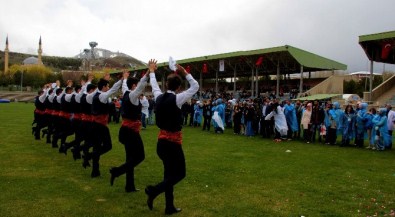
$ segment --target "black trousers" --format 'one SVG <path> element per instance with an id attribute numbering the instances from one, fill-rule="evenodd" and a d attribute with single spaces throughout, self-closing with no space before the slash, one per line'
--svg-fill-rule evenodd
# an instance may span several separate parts
<path id="1" fill-rule="evenodd" d="M 89 160 L 91 156 L 89 153 L 89 150 L 92 146 L 93 148 L 92 140 L 93 136 L 91 132 L 93 123 L 89 121 L 81 121 L 81 133 L 83 141 L 84 141 L 83 146 L 80 147 L 84 155 L 84 159 L 85 157 L 87 162 Z"/>
<path id="2" fill-rule="evenodd" d="M 41 129 L 45 128 L 46 126 L 45 115 L 41 114 L 39 114 L 35 113 L 35 118 L 34 122 L 36 122 L 36 125 L 34 129 L 34 135 L 36 140 L 39 140 L 40 138 Z"/>
<path id="3" fill-rule="evenodd" d="M 113 174 L 117 177 L 126 173 L 126 181 L 125 190 L 130 191 L 135 189 L 134 176 L 134 168 L 142 162 L 145 158 L 143 142 L 141 138 L 140 134 L 126 127 L 121 127 L 119 133 L 119 141 L 124 145 L 126 156 L 126 162 L 118 167 L 113 168 Z"/>
<path id="4" fill-rule="evenodd" d="M 271 120 L 264 120 L 264 118 L 261 118 L 261 133 L 262 137 L 266 138 L 270 138 L 272 136 L 273 130 L 273 121 Z"/>
<path id="5" fill-rule="evenodd" d="M 207 127 L 207 131 L 210 131 L 211 121 L 211 117 L 207 116 L 204 116 L 203 130 L 206 130 Z"/>
<path id="6" fill-rule="evenodd" d="M 331 145 L 335 145 L 336 143 L 337 135 L 336 137 L 337 129 L 331 128 L 329 127 L 327 131 L 326 139 L 325 141 Z"/>
<path id="7" fill-rule="evenodd" d="M 108 127 L 101 124 L 96 123 L 92 123 L 92 142 L 93 146 L 92 159 L 92 174 L 95 174 L 100 173 L 99 170 L 99 164 L 100 156 L 106 153 L 112 149 L 112 145 L 111 136 Z"/>
<path id="8" fill-rule="evenodd" d="M 159 157 L 162 161 L 164 166 L 164 177 L 163 181 L 159 183 L 152 189 L 156 192 L 152 192 L 157 195 L 161 193 L 165 192 L 166 204 L 166 208 L 174 207 L 174 202 L 173 204 L 174 199 L 173 192 L 174 186 L 186 176 L 186 167 L 184 154 L 182 149 L 182 145 L 165 140 L 159 139 L 157 145 L 157 153 Z"/>
<path id="9" fill-rule="evenodd" d="M 234 119 L 234 133 L 236 134 L 240 134 L 241 128 L 241 120 L 239 119 Z"/>

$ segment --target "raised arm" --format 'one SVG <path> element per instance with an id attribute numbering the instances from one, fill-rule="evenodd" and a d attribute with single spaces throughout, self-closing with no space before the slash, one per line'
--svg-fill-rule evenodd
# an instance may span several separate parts
<path id="1" fill-rule="evenodd" d="M 151 59 L 149 62 L 149 69 L 150 83 L 152 88 L 152 92 L 154 96 L 155 101 L 157 97 L 162 94 L 162 91 L 161 91 L 157 82 L 155 74 L 155 70 L 157 69 L 157 64 L 156 66 L 157 61 L 155 59 Z"/>
<path id="2" fill-rule="evenodd" d="M 143 91 L 147 84 L 147 79 L 148 81 L 147 74 L 149 73 L 146 73 L 140 80 L 137 85 L 135 89 L 129 93 L 129 98 L 132 103 L 133 103 L 132 100 L 137 100 L 139 96 Z M 138 105 L 138 102 L 137 103 Z"/>
<path id="3" fill-rule="evenodd" d="M 44 103 L 46 97 L 50 88 L 50 86 L 51 85 L 47 84 L 44 86 L 44 90 L 43 88 L 44 93 L 39 97 L 39 101 L 42 103 Z"/>
<path id="4" fill-rule="evenodd" d="M 192 97 L 199 89 L 199 85 L 197 81 L 192 77 L 192 75 L 187 72 L 183 67 L 177 64 L 177 70 L 185 75 L 186 80 L 189 82 L 190 86 L 188 89 L 176 95 L 176 102 L 178 107 L 181 108 L 182 105 L 187 101 L 192 98 Z"/>
<path id="5" fill-rule="evenodd" d="M 108 104 L 108 98 L 113 94 L 121 87 L 123 80 L 124 79 L 121 79 L 113 85 L 112 88 L 105 92 L 102 92 L 99 96 L 100 103 L 101 102 L 106 104 L 107 102 Z"/>

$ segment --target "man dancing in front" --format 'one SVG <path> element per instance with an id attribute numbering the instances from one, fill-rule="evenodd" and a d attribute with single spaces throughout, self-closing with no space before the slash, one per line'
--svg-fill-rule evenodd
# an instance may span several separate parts
<path id="1" fill-rule="evenodd" d="M 165 214 L 168 215 L 182 211 L 174 206 L 173 186 L 185 177 L 186 173 L 185 159 L 182 147 L 182 135 L 181 131 L 183 118 L 181 108 L 184 103 L 192 98 L 199 88 L 198 82 L 180 65 L 176 65 L 178 72 L 184 75 L 190 86 L 186 91 L 180 92 L 180 90 L 182 79 L 178 74 L 170 74 L 167 78 L 166 87 L 167 85 L 167 90 L 164 94 L 160 90 L 155 76 L 156 64 L 156 60 L 151 60 L 149 68 L 150 74 L 150 83 L 152 87 L 152 91 L 156 102 L 156 123 L 160 130 L 157 143 L 157 153 L 159 157 L 163 162 L 164 168 L 164 178 L 161 182 L 154 186 L 147 186 L 144 192 L 148 195 L 147 204 L 151 211 L 153 208 L 153 201 L 161 193 L 165 192 L 165 199 L 166 203 Z"/>
<path id="2" fill-rule="evenodd" d="M 115 178 L 126 173 L 126 181 L 125 192 L 134 192 L 139 190 L 135 187 L 134 176 L 134 168 L 144 160 L 145 156 L 143 142 L 140 135 L 141 124 L 141 104 L 139 98 L 140 94 L 143 92 L 148 80 L 147 74 L 142 77 L 140 81 L 134 77 L 129 77 L 129 72 L 124 70 L 123 77 L 124 78 L 122 87 L 123 97 L 121 113 L 122 117 L 122 124 L 119 133 L 119 141 L 124 145 L 126 156 L 126 162 L 118 167 L 112 167 L 110 170 L 111 175 L 110 184 L 113 185 Z"/>

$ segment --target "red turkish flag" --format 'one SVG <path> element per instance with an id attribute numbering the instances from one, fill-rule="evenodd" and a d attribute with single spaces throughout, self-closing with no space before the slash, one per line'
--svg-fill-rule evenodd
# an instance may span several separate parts
<path id="1" fill-rule="evenodd" d="M 386 44 L 384 44 L 382 48 L 381 57 L 381 59 L 385 60 L 387 59 L 392 48 L 392 45 L 388 43 Z"/>
<path id="2" fill-rule="evenodd" d="M 261 65 L 263 61 L 263 57 L 262 56 L 258 58 L 255 64 L 256 66 L 260 66 Z"/>
<path id="3" fill-rule="evenodd" d="M 188 65 L 185 69 L 189 74 L 191 70 L 191 67 Z"/>
<path id="4" fill-rule="evenodd" d="M 205 62 L 203 65 L 202 71 L 203 73 L 207 73 L 208 71 L 207 65 Z"/>

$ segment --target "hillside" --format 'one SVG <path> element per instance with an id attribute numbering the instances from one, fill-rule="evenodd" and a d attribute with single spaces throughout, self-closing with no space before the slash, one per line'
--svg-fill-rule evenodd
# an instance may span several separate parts
<path id="1" fill-rule="evenodd" d="M 113 52 L 103 49 L 96 48 L 95 51 L 97 50 L 97 58 L 93 60 L 83 55 L 79 54 L 72 58 L 68 57 L 47 56 L 43 56 L 43 61 L 44 65 L 51 67 L 55 70 L 77 70 L 81 68 L 83 60 L 88 59 L 94 65 L 99 68 L 104 66 L 114 68 L 120 68 L 126 65 L 130 67 L 133 66 L 141 66 L 145 65 L 145 63 L 135 58 L 125 54 L 118 52 Z M 22 53 L 10 52 L 9 55 L 9 65 L 17 64 L 21 64 L 25 58 L 32 57 L 32 56 L 37 57 L 37 55 L 27 54 Z M 4 51 L 0 51 L 0 70 L 4 70 Z"/>

